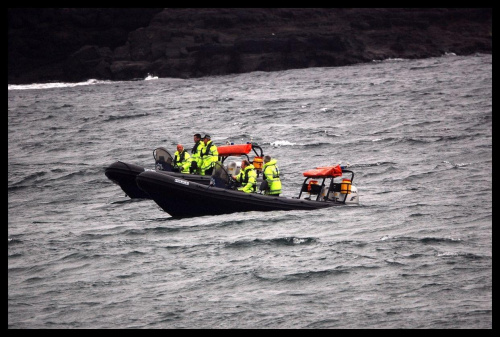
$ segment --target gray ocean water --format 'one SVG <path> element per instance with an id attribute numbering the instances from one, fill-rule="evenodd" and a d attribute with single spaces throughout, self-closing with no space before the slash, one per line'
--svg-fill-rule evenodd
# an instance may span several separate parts
<path id="1" fill-rule="evenodd" d="M 317 68 L 190 79 L 158 79 L 118 82 L 95 81 L 8 87 L 8 328 L 215 328 L 339 328 L 492 329 L 492 56 L 480 54 L 466 57 L 452 55 L 420 60 L 390 60 L 337 68 Z M 191 149 L 194 133 L 210 133 L 215 144 L 252 141 L 276 158 L 282 172 L 283 196 L 297 196 L 303 179 L 302 172 L 318 166 L 349 162 L 360 197 L 360 205 L 309 211 L 252 212 L 174 220 L 151 200 L 131 200 L 103 174 L 105 167 L 118 160 L 154 168 L 152 150 L 161 145 L 173 151 L 178 142 Z"/>

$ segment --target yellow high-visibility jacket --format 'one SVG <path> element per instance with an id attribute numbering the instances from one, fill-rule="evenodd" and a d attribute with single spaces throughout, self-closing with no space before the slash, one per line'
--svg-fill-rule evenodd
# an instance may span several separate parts
<path id="1" fill-rule="evenodd" d="M 208 141 L 204 146 L 203 150 L 201 154 L 201 174 L 204 175 L 206 170 L 207 170 L 214 166 L 214 163 L 218 161 L 218 156 L 219 158 L 217 147 L 212 141 Z"/>
<path id="2" fill-rule="evenodd" d="M 179 172 L 184 173 L 189 173 L 189 169 L 191 164 L 191 157 L 189 153 L 184 149 L 180 154 L 177 150 L 174 155 L 174 163 L 173 161 L 174 167 L 179 167 Z"/>
<path id="3" fill-rule="evenodd" d="M 197 164 L 197 168 L 195 172 L 191 172 L 194 174 L 201 174 L 201 169 L 202 161 L 201 154 L 204 148 L 204 142 L 200 140 L 194 145 L 191 151 L 191 161 L 196 163 Z"/>
<path id="4" fill-rule="evenodd" d="M 238 188 L 238 190 L 248 193 L 251 193 L 256 191 L 257 174 L 253 165 L 251 164 L 250 164 L 242 170 L 240 172 L 236 178 L 236 180 L 242 184 L 242 187 Z"/>
<path id="5" fill-rule="evenodd" d="M 282 186 L 280 179 L 280 174 L 279 170 L 277 166 L 277 159 L 273 159 L 263 165 L 263 178 L 268 182 L 269 189 L 263 193 L 271 195 L 276 194 L 280 194 Z"/>

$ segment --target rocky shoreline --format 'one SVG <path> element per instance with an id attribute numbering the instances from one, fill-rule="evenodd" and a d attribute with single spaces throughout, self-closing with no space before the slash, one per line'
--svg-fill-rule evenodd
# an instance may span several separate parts
<path id="1" fill-rule="evenodd" d="M 20 84 L 54 82 L 77 82 L 91 79 L 114 80 L 130 80 L 145 77 L 149 74 L 161 77 L 188 78 L 258 71 L 270 71 L 323 66 L 341 66 L 391 58 L 425 58 L 451 53 L 466 55 L 477 53 L 492 53 L 492 8 L 424 9 L 396 8 L 280 8 L 276 9 L 240 8 L 188 8 L 184 9 L 140 8 L 19 8 L 8 10 L 8 84 Z"/>

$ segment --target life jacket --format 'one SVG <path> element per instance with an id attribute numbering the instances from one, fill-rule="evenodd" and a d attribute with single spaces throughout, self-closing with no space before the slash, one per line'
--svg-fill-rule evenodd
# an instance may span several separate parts
<path id="1" fill-rule="evenodd" d="M 242 186 L 238 189 L 247 193 L 255 192 L 256 190 L 256 182 L 257 174 L 256 174 L 254 166 L 250 164 L 242 170 L 236 178 L 236 180 L 240 182 Z"/>
<path id="2" fill-rule="evenodd" d="M 191 164 L 191 159 L 189 153 L 184 149 L 180 154 L 177 150 L 174 155 L 174 166 L 178 166 L 180 170 L 181 173 L 189 173 L 189 168 Z"/>
<path id="3" fill-rule="evenodd" d="M 202 163 L 201 153 L 202 153 L 204 148 L 204 144 L 201 140 L 197 142 L 196 142 L 191 151 L 192 153 L 191 157 L 191 161 L 192 165 L 194 164 L 196 168 L 194 169 L 196 170 L 191 173 L 197 174 L 201 174 L 202 173 L 201 169 Z"/>
<path id="4" fill-rule="evenodd" d="M 177 164 L 184 162 L 185 157 L 186 153 L 186 152 L 184 149 L 180 154 L 177 150 L 174 155 L 175 157 L 174 161 L 174 165 Z"/>
<path id="5" fill-rule="evenodd" d="M 282 186 L 280 179 L 280 174 L 279 170 L 277 166 L 277 159 L 273 159 L 268 162 L 264 164 L 263 171 L 263 177 L 268 183 L 269 189 L 265 191 L 265 194 L 280 194 Z"/>
<path id="6" fill-rule="evenodd" d="M 201 168 L 202 172 L 203 172 L 209 169 L 214 166 L 215 162 L 219 161 L 218 160 L 219 155 L 217 150 L 217 146 L 210 141 L 205 144 L 205 145 L 201 152 Z"/>
<path id="7" fill-rule="evenodd" d="M 198 146 L 201 145 L 201 140 L 199 141 L 197 141 L 193 147 L 191 151 L 192 154 L 198 153 Z"/>

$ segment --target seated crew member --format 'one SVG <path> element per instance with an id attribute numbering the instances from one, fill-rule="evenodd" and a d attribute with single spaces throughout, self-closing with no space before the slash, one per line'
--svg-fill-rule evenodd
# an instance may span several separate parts
<path id="1" fill-rule="evenodd" d="M 237 189 L 242 192 L 251 193 L 256 191 L 257 174 L 253 165 L 246 159 L 241 162 L 241 172 L 236 176 L 232 178 L 243 185 Z"/>
<path id="2" fill-rule="evenodd" d="M 191 161 L 191 157 L 189 153 L 185 150 L 182 144 L 178 144 L 177 146 L 177 150 L 174 155 L 174 169 L 178 170 L 178 172 L 185 173 L 189 173 L 190 171 Z"/>

